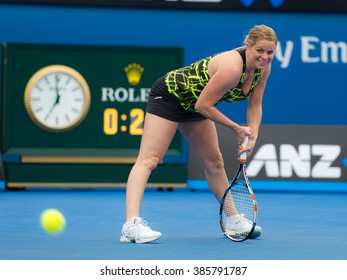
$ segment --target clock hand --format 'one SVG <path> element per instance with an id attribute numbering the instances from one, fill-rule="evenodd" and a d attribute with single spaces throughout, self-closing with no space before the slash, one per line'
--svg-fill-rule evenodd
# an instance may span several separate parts
<path id="1" fill-rule="evenodd" d="M 58 76 L 55 76 L 56 80 L 56 98 L 54 103 L 46 116 L 45 120 L 46 118 L 46 121 L 56 106 L 57 105 L 58 105 L 60 101 L 60 97 L 59 88 L 58 84 L 60 80 Z"/>

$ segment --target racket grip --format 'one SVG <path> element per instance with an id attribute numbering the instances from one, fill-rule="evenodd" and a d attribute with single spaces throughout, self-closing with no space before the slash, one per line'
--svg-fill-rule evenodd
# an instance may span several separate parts
<path id="1" fill-rule="evenodd" d="M 240 162 L 246 162 L 247 158 L 247 152 L 242 152 L 240 155 L 240 159 L 239 157 Z M 242 144 L 242 147 L 245 148 L 248 142 L 248 135 L 246 135 Z M 248 128 L 247 126 L 246 128 L 249 133 L 250 129 L 249 126 Z"/>

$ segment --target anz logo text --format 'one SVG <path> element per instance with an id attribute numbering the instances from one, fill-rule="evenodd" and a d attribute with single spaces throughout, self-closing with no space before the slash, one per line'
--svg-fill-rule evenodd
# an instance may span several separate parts
<path id="1" fill-rule="evenodd" d="M 337 160 L 341 153 L 341 145 L 316 145 L 300 144 L 297 148 L 289 144 L 281 144 L 279 147 L 279 153 L 277 153 L 275 144 L 265 144 L 259 148 L 251 161 L 248 165 L 247 174 L 251 177 L 256 177 L 263 168 L 268 178 L 289 178 L 295 175 L 300 178 L 331 179 L 337 179 L 341 177 L 341 166 L 334 166 L 335 161 Z"/>

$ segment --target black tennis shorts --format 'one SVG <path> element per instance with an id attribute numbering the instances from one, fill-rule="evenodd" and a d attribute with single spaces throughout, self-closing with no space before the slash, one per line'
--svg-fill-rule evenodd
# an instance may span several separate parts
<path id="1" fill-rule="evenodd" d="M 177 99 L 169 93 L 165 84 L 165 76 L 161 76 L 153 85 L 150 92 L 146 112 L 150 113 L 175 122 L 185 122 L 205 120 L 207 118 L 197 112 L 188 111 L 183 108 L 179 103 Z"/>

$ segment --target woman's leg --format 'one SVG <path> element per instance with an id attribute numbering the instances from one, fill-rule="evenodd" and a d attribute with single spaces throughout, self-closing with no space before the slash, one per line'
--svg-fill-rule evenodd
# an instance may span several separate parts
<path id="1" fill-rule="evenodd" d="M 150 175 L 160 162 L 164 156 L 174 136 L 177 129 L 177 123 L 165 119 L 149 113 L 146 113 L 142 138 L 138 157 L 129 175 L 126 190 L 126 219 L 127 221 L 134 217 L 140 216 L 140 207 L 144 192 Z"/>
<path id="2" fill-rule="evenodd" d="M 220 202 L 225 190 L 229 184 L 224 166 L 224 162 L 218 144 L 218 137 L 215 125 L 212 121 L 208 120 L 186 123 L 180 123 L 178 128 L 188 141 L 191 149 L 193 149 L 199 160 L 202 164 L 205 170 L 206 177 L 209 187 L 219 202 Z M 237 214 L 232 197 L 227 195 L 225 203 L 230 203 L 230 210 L 227 214 L 231 217 Z M 262 233 L 262 227 L 256 226 L 250 238 L 258 238 Z M 243 223 L 238 225 L 241 231 L 244 229 L 248 230 L 250 225 L 245 219 Z M 234 229 L 234 224 L 229 226 Z"/>
<path id="3" fill-rule="evenodd" d="M 204 168 L 207 181 L 210 189 L 217 199 L 219 201 L 220 201 L 228 184 L 228 179 L 225 171 L 223 158 L 218 145 L 218 137 L 215 125 L 211 120 L 207 120 L 193 122 L 181 123 L 180 122 L 178 127 L 180 131 L 188 141 L 191 149 L 193 150 Z"/>

